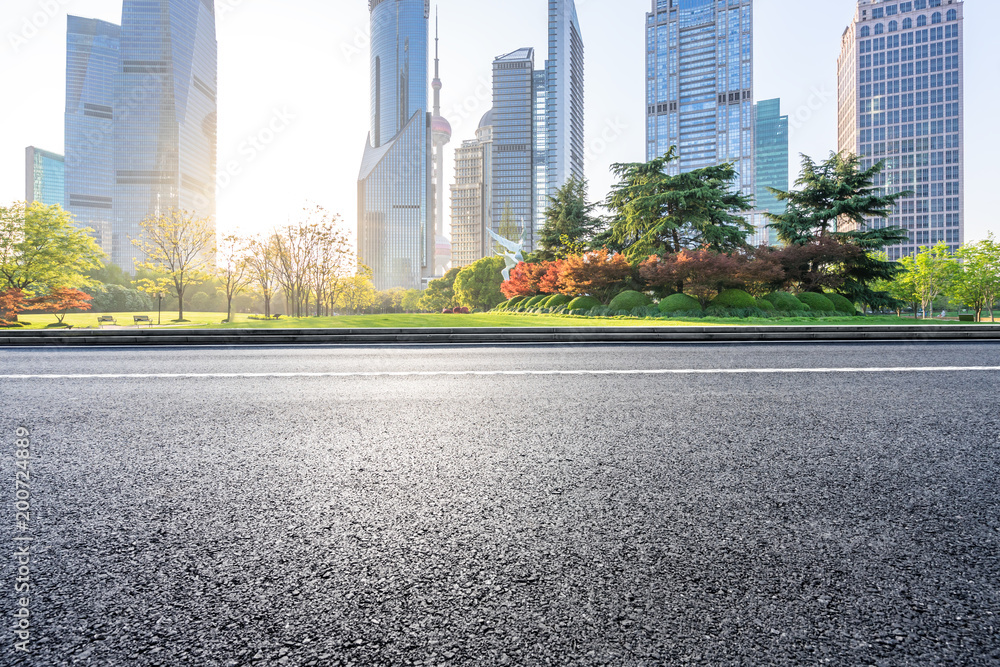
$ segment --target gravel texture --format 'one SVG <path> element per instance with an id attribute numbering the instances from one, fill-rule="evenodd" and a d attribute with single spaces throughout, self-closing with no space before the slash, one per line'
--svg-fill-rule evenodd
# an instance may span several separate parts
<path id="1" fill-rule="evenodd" d="M 0 380 L 3 507 L 0 544 L 12 545 L 14 430 L 20 424 L 32 429 L 32 653 L 16 654 L 9 629 L 0 645 L 0 665 L 803 665 L 987 665 L 1000 663 L 1000 488 L 1000 419 L 997 371 L 921 374 L 223 379 Z M 1000 345 L 749 346 L 189 351 L 0 351 L 0 374 L 27 373 L 662 368 L 1000 365 Z M 2 555 L 0 577 L 4 615 L 15 608 L 13 557 Z"/>

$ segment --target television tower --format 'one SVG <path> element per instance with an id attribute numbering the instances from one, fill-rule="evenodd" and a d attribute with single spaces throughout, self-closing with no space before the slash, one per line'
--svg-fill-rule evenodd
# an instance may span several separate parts
<path id="1" fill-rule="evenodd" d="M 437 10 L 435 7 L 435 75 L 432 83 L 433 95 L 433 110 L 431 122 L 433 155 L 433 172 L 435 239 L 435 277 L 441 277 L 446 273 L 451 262 L 451 244 L 444 232 L 445 187 L 444 158 L 444 146 L 450 142 L 452 135 L 452 129 L 449 122 L 441 116 L 440 99 L 441 83 L 439 64 L 439 32 Z"/>

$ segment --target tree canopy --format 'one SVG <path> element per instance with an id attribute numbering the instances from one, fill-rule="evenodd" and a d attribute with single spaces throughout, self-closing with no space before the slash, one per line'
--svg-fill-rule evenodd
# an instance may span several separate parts
<path id="1" fill-rule="evenodd" d="M 549 198 L 549 204 L 545 214 L 545 220 L 538 239 L 537 249 L 532 258 L 548 262 L 554 259 L 563 259 L 573 254 L 578 254 L 579 250 L 590 241 L 601 220 L 592 214 L 597 205 L 587 202 L 588 185 L 587 181 L 572 177 Z"/>

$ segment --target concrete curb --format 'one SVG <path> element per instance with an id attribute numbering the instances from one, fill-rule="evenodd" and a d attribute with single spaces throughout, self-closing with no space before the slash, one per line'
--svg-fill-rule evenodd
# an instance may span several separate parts
<path id="1" fill-rule="evenodd" d="M 900 341 L 1000 341 L 1000 325 L 831 326 L 675 327 L 562 328 L 543 328 L 337 329 L 118 330 L 64 331 L 0 331 L 0 347 L 57 347 L 210 346 L 447 344 L 454 345 L 470 344 L 545 343 L 579 344 L 592 343 L 797 342 Z"/>

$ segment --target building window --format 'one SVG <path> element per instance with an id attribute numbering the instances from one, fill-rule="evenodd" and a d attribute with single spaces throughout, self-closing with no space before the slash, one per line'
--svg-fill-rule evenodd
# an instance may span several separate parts
<path id="1" fill-rule="evenodd" d="M 918 17 L 917 22 L 917 26 L 919 27 L 926 26 L 927 24 L 927 19 L 925 15 L 922 15 Z"/>
<path id="2" fill-rule="evenodd" d="M 869 26 L 866 25 L 861 28 L 860 36 L 862 37 L 866 37 L 870 36 L 871 32 Z"/>
<path id="3" fill-rule="evenodd" d="M 957 10 L 953 9 L 948 11 L 947 18 L 948 21 L 953 21 L 957 20 Z"/>
<path id="4" fill-rule="evenodd" d="M 888 31 L 891 32 L 896 32 L 898 29 L 898 25 L 897 21 L 894 20 L 889 22 L 888 27 Z"/>
<path id="5" fill-rule="evenodd" d="M 907 30 L 912 28 L 912 20 L 909 18 L 907 18 L 903 20 L 903 24 L 902 26 L 904 30 Z"/>
<path id="6" fill-rule="evenodd" d="M 942 17 L 941 13 L 934 13 L 932 16 L 932 24 L 937 24 L 942 22 Z"/>
<path id="7" fill-rule="evenodd" d="M 874 34 L 876 35 L 880 35 L 884 33 L 884 25 L 881 23 L 877 23 L 874 29 Z"/>

